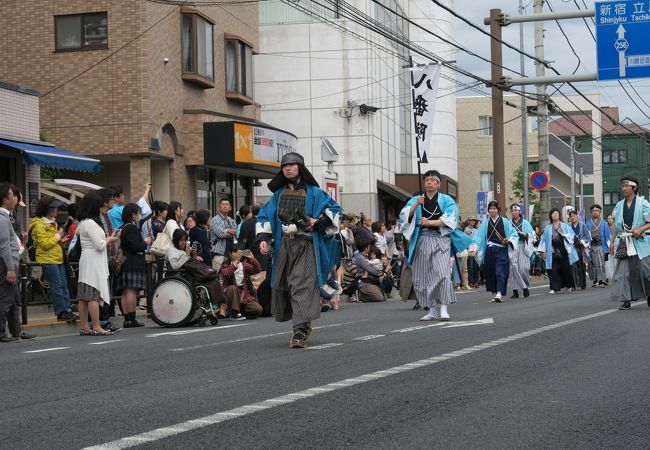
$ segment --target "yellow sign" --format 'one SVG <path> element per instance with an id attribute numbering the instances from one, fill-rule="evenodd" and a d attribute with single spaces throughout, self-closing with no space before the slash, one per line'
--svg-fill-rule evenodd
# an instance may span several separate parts
<path id="1" fill-rule="evenodd" d="M 240 123 L 234 123 L 234 130 L 235 152 L 235 161 L 243 163 L 252 163 L 275 167 L 279 167 L 282 156 L 287 153 L 297 151 L 297 138 L 291 134 L 274 129 L 258 126 Z"/>
<path id="2" fill-rule="evenodd" d="M 254 133 L 252 125 L 238 123 L 234 123 L 235 147 L 235 161 L 239 162 L 254 163 L 254 152 L 253 137 Z"/>

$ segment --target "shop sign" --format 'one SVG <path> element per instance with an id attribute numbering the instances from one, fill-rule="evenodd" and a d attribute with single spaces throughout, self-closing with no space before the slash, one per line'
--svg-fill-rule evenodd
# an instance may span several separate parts
<path id="1" fill-rule="evenodd" d="M 290 134 L 277 130 L 248 124 L 238 123 L 234 123 L 234 130 L 235 154 L 235 162 L 246 163 L 251 163 L 279 167 L 282 156 L 287 153 L 292 152 L 297 152 L 297 138 Z"/>

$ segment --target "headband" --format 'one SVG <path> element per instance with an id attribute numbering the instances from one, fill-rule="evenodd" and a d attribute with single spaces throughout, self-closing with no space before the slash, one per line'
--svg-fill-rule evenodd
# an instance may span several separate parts
<path id="1" fill-rule="evenodd" d="M 636 182 L 629 180 L 623 180 L 622 179 L 621 184 L 629 185 L 633 187 L 637 187 L 638 186 Z"/>
<path id="2" fill-rule="evenodd" d="M 521 211 L 521 210 L 520 206 L 516 205 L 514 205 L 511 207 L 511 211 Z"/>

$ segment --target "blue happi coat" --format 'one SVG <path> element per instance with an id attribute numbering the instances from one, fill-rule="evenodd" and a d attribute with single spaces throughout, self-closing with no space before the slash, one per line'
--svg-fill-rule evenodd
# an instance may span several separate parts
<path id="1" fill-rule="evenodd" d="M 545 229 L 541 240 L 538 247 L 539 251 L 545 253 L 545 266 L 547 270 L 552 269 L 553 253 L 552 238 L 553 228 L 553 224 L 548 224 Z M 561 222 L 561 232 L 565 235 L 564 244 L 569 257 L 569 263 L 572 264 L 578 261 L 578 256 L 574 246 L 575 235 L 572 229 L 568 224 Z"/>
<path id="2" fill-rule="evenodd" d="M 481 224 L 475 236 L 475 240 L 477 245 L 477 261 L 480 265 L 483 261 L 487 250 L 488 236 L 488 224 L 491 219 L 489 215 Z M 504 230 L 505 236 L 513 246 L 508 246 L 508 250 L 509 258 L 512 258 L 512 254 L 517 248 L 519 240 L 517 232 L 510 221 L 506 217 L 501 217 L 504 224 Z"/>
<path id="3" fill-rule="evenodd" d="M 632 228 L 639 228 L 650 222 L 650 203 L 642 197 L 637 196 L 635 200 Z M 615 250 L 618 246 L 619 242 L 621 238 L 619 234 L 624 232 L 623 223 L 623 211 L 626 200 L 624 199 L 617 203 L 612 213 L 615 223 L 616 237 L 614 245 Z M 642 234 L 641 238 L 628 238 L 627 244 L 633 243 L 637 254 L 640 260 L 650 255 L 650 236 Z"/>
<path id="4" fill-rule="evenodd" d="M 457 228 L 458 222 L 458 210 L 455 202 L 449 195 L 438 193 L 438 205 L 443 214 L 440 218 L 445 225 L 444 227 L 440 227 L 440 232 L 442 236 L 450 236 L 452 244 L 450 256 L 455 253 L 459 253 L 469 248 L 469 246 L 475 241 Z M 417 202 L 419 196 L 413 196 L 401 210 L 399 217 L 400 225 L 404 238 L 409 241 L 409 249 L 408 262 L 411 263 L 414 256 L 421 229 L 419 225 L 422 214 L 422 205 L 418 205 L 410 221 L 409 218 L 410 208 Z"/>
<path id="5" fill-rule="evenodd" d="M 579 239 L 582 243 L 584 248 L 584 252 L 582 256 L 585 263 L 591 261 L 590 253 L 591 239 L 591 235 L 586 225 L 579 222 L 580 227 L 579 234 L 573 239 L 575 244 L 575 238 Z M 571 224 L 572 229 L 573 231 L 573 225 Z"/>
<path id="6" fill-rule="evenodd" d="M 605 220 L 601 218 L 599 227 L 602 249 L 604 255 L 609 253 L 608 241 L 609 242 L 611 238 L 611 232 L 608 224 Z M 593 218 L 586 223 L 586 226 L 588 227 L 589 233 L 591 230 L 594 226 Z"/>
<path id="7" fill-rule="evenodd" d="M 277 216 L 277 208 L 280 196 L 286 187 L 277 190 L 260 211 L 256 225 L 256 233 L 268 233 L 273 235 L 274 241 L 274 249 L 271 280 L 273 284 L 277 262 L 281 251 L 282 235 L 282 224 Z M 342 211 L 341 207 L 327 194 L 316 186 L 306 185 L 305 216 L 317 219 L 323 215 L 328 216 L 338 233 L 338 227 Z M 335 239 L 327 237 L 317 232 L 312 233 L 316 259 L 317 279 L 319 288 L 325 285 L 332 268 L 336 263 L 336 255 L 338 251 L 338 245 Z"/>

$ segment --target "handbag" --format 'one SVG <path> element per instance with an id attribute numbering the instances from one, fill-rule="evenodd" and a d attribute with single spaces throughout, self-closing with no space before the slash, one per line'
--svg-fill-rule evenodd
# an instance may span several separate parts
<path id="1" fill-rule="evenodd" d="M 624 259 L 628 258 L 627 244 L 625 238 L 621 237 L 620 239 L 619 237 L 619 243 L 615 251 L 615 258 L 618 259 Z"/>
<path id="2" fill-rule="evenodd" d="M 167 234 L 163 232 L 159 232 L 155 240 L 150 248 L 150 253 L 154 255 L 159 257 L 163 257 L 168 249 L 172 247 L 172 241 Z"/>

